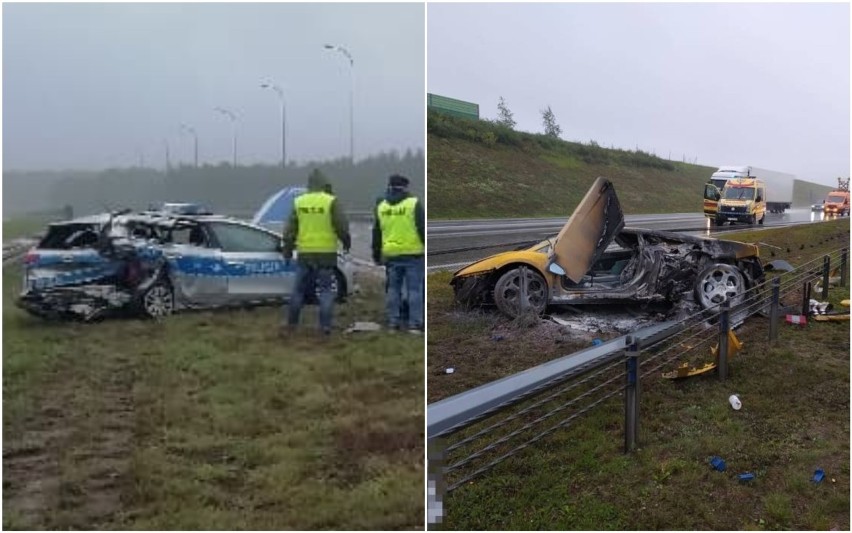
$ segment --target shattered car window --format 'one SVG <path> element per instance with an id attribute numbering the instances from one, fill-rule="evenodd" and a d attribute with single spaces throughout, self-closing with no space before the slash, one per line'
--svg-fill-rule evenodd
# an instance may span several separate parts
<path id="1" fill-rule="evenodd" d="M 98 229 L 92 224 L 64 224 L 66 225 L 51 226 L 47 234 L 38 246 L 38 248 L 48 250 L 68 250 L 78 248 L 92 248 L 96 246 L 98 241 Z"/>
<path id="2" fill-rule="evenodd" d="M 278 251 L 280 239 L 275 235 L 237 224 L 219 223 L 214 223 L 210 225 L 219 243 L 222 250 L 228 252 L 273 252 Z"/>

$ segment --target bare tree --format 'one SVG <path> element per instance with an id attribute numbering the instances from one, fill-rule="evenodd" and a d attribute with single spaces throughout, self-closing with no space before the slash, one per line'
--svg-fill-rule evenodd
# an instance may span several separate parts
<path id="1" fill-rule="evenodd" d="M 513 129 L 517 122 L 513 118 L 513 113 L 509 109 L 503 97 L 501 96 L 497 105 L 498 109 L 498 118 L 497 123 L 508 128 Z"/>
<path id="2" fill-rule="evenodd" d="M 545 135 L 556 138 L 559 138 L 561 131 L 561 127 L 556 123 L 556 118 L 549 105 L 548 105 L 546 109 L 541 111 Z"/>

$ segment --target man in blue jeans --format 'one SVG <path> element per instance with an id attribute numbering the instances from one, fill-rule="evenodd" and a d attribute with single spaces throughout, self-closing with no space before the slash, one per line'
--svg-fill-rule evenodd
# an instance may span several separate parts
<path id="1" fill-rule="evenodd" d="M 334 195 L 330 194 L 326 178 L 318 170 L 314 170 L 308 178 L 308 191 L 294 199 L 294 206 L 283 235 L 283 253 L 286 260 L 291 260 L 294 248 L 298 253 L 298 270 L 287 310 L 287 325 L 282 328 L 282 334 L 288 334 L 297 327 L 305 297 L 316 287 L 319 301 L 319 320 L 321 332 L 326 336 L 330 334 L 332 329 L 333 307 L 336 296 L 331 288 L 337 263 L 338 240 L 346 253 L 352 244 L 347 220 Z"/>
<path id="2" fill-rule="evenodd" d="M 385 265 L 387 278 L 386 291 L 386 315 L 388 328 L 401 329 L 404 325 L 410 333 L 421 334 L 423 327 L 425 216 L 421 202 L 408 191 L 409 179 L 400 175 L 392 175 L 389 179 L 386 195 L 376 206 L 372 240 L 373 258 L 376 263 Z M 408 322 L 405 326 L 401 320 L 402 314 L 403 289 L 407 297 L 408 307 Z"/>

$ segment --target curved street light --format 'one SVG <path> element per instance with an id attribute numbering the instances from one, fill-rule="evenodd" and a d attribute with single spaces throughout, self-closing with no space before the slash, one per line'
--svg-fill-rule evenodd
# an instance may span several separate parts
<path id="1" fill-rule="evenodd" d="M 229 110 L 221 107 L 215 107 L 214 110 L 226 116 L 231 120 L 232 126 L 232 165 L 235 170 L 237 166 L 237 125 L 236 127 L 237 118 L 236 114 Z"/>
<path id="2" fill-rule="evenodd" d="M 195 129 L 185 124 L 181 124 L 180 128 L 182 132 L 186 132 L 194 136 L 194 167 L 197 168 L 198 166 L 198 137 Z"/>
<path id="3" fill-rule="evenodd" d="M 283 90 L 279 85 L 271 83 L 262 83 L 259 87 L 271 89 L 276 92 L 279 98 L 280 103 L 281 125 L 281 164 L 282 170 L 286 165 L 286 114 Z"/>
<path id="4" fill-rule="evenodd" d="M 350 118 L 350 163 L 354 165 L 354 106 L 353 102 L 354 88 L 354 59 L 350 52 L 344 47 L 337 45 L 325 44 L 323 48 L 341 53 L 349 61 L 350 85 L 349 96 Z"/>

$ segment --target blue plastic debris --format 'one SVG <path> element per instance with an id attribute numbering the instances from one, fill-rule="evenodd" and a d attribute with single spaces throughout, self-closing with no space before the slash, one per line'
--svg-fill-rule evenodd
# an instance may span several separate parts
<path id="1" fill-rule="evenodd" d="M 504 340 L 504 336 L 502 335 L 493 335 L 492 338 L 493 341 L 500 341 Z"/>
<path id="2" fill-rule="evenodd" d="M 824 478 L 825 472 L 821 469 L 817 469 L 814 473 L 814 475 L 811 481 L 815 483 L 820 483 Z"/>
<path id="3" fill-rule="evenodd" d="M 597 338 L 596 338 L 592 340 L 592 345 L 594 346 L 598 346 L 603 344 L 603 342 L 601 339 Z"/>
<path id="4" fill-rule="evenodd" d="M 724 460 L 717 456 L 711 457 L 710 463 L 715 470 L 722 472 L 726 471 L 726 464 Z"/>
<path id="5" fill-rule="evenodd" d="M 752 473 L 747 472 L 738 475 L 738 478 L 740 482 L 745 482 L 753 480 L 756 476 Z"/>

